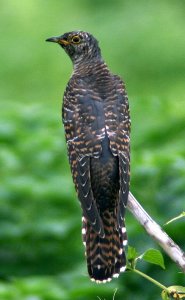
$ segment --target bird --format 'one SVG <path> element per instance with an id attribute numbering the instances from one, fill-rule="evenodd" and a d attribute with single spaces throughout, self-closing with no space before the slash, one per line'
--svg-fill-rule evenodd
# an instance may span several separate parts
<path id="1" fill-rule="evenodd" d="M 117 75 L 112 74 L 102 56 L 98 41 L 93 35 L 84 31 L 79 30 L 66 33 L 46 39 L 46 41 L 59 44 L 65 51 L 71 60 L 73 65 L 73 71 L 64 93 L 62 109 L 62 118 L 64 126 L 69 160 L 73 179 L 76 190 L 82 209 L 82 239 L 85 246 L 85 252 L 88 272 L 91 280 L 97 283 L 106 283 L 119 276 L 120 272 L 124 272 L 126 268 L 126 259 L 125 248 L 127 244 L 127 235 L 125 225 L 125 212 L 128 198 L 130 182 L 130 115 L 128 98 L 125 85 L 121 78 Z"/>

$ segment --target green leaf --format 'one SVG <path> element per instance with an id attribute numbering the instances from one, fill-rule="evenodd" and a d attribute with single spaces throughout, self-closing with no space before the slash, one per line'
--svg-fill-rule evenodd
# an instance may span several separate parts
<path id="1" fill-rule="evenodd" d="M 141 258 L 146 261 L 150 263 L 155 264 L 160 266 L 164 269 L 165 269 L 164 260 L 162 255 L 160 251 L 155 249 L 149 249 L 139 258 Z"/>
<path id="2" fill-rule="evenodd" d="M 163 290 L 161 294 L 162 299 L 165 300 L 169 300 L 170 299 L 167 292 L 164 290 Z"/>
<path id="3" fill-rule="evenodd" d="M 135 248 L 130 246 L 128 246 L 127 259 L 127 265 L 128 269 L 134 269 L 136 265 L 136 261 L 138 256 L 138 254 Z"/>
<path id="4" fill-rule="evenodd" d="M 185 217 L 185 212 L 182 212 L 181 214 L 176 217 L 175 217 L 164 224 L 167 225 L 181 218 Z"/>
<path id="5" fill-rule="evenodd" d="M 135 248 L 130 246 L 128 246 L 128 250 L 127 257 L 129 261 L 134 260 L 138 257 L 138 254 Z"/>

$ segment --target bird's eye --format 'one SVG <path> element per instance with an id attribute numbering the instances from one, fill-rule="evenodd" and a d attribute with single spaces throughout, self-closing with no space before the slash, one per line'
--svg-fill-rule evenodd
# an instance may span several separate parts
<path id="1" fill-rule="evenodd" d="M 76 35 L 72 37 L 72 42 L 76 44 L 80 43 L 81 40 L 79 36 L 77 35 Z"/>

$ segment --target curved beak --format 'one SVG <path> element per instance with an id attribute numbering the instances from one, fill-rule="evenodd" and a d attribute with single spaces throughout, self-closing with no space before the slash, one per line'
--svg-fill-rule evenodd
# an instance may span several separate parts
<path id="1" fill-rule="evenodd" d="M 65 46 L 69 44 L 70 43 L 66 40 L 62 38 L 64 37 L 60 36 L 59 37 L 55 37 L 47 38 L 46 41 L 49 42 L 54 42 Z"/>

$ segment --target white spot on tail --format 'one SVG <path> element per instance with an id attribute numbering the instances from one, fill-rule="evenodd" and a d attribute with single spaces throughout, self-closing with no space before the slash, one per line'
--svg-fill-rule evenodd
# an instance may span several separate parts
<path id="1" fill-rule="evenodd" d="M 122 227 L 122 233 L 126 233 L 126 227 Z"/>
<path id="2" fill-rule="evenodd" d="M 97 284 L 103 283 L 103 281 L 97 280 L 95 280 Z"/>
<path id="3" fill-rule="evenodd" d="M 123 242 L 123 246 L 126 246 L 128 242 L 129 241 L 125 240 Z"/>
<path id="4" fill-rule="evenodd" d="M 120 272 L 124 272 L 126 270 L 126 266 L 120 268 Z"/>
<path id="5" fill-rule="evenodd" d="M 98 284 L 110 282 L 112 279 L 113 278 L 109 278 L 102 280 L 96 280 L 93 278 L 91 278 L 92 283 L 93 282 L 96 282 Z"/>
<path id="6" fill-rule="evenodd" d="M 123 249 L 120 249 L 119 251 L 119 255 L 122 255 L 123 251 Z"/>
<path id="7" fill-rule="evenodd" d="M 85 235 L 86 233 L 86 232 L 85 228 L 82 228 L 82 235 Z"/>
<path id="8" fill-rule="evenodd" d="M 117 274 L 116 272 L 113 276 L 114 278 L 118 278 L 119 276 L 118 272 Z"/>

